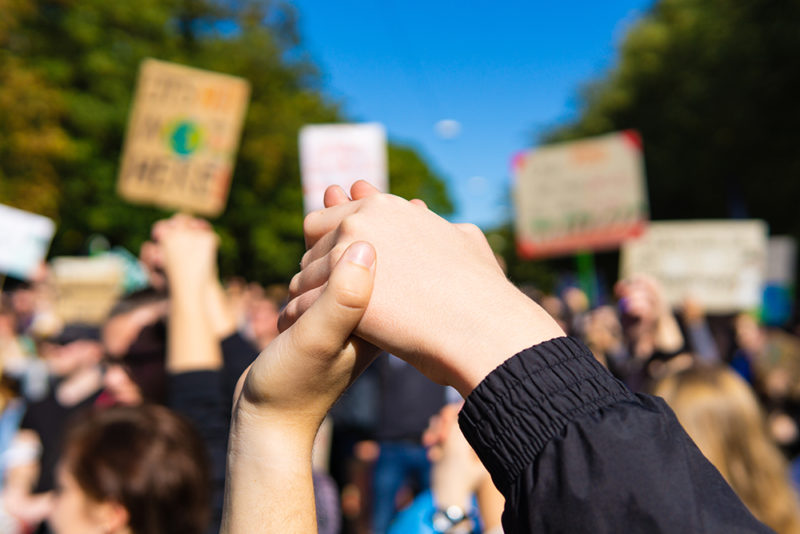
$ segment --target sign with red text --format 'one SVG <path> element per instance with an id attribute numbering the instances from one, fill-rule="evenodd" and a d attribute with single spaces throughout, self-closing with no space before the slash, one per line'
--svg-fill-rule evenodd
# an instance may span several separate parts
<path id="1" fill-rule="evenodd" d="M 581 140 L 541 147 L 518 155 L 512 163 L 515 182 L 514 192 L 516 213 L 515 223 L 518 254 L 523 258 L 531 259 L 569 254 L 582 251 L 616 248 L 621 242 L 642 233 L 648 218 L 648 208 L 641 140 L 637 132 L 630 130 Z"/>
<path id="2" fill-rule="evenodd" d="M 638 274 L 650 275 L 662 284 L 667 301 L 674 306 L 680 306 L 688 297 L 698 302 L 710 313 L 726 313 L 757 309 L 761 303 L 766 271 L 767 253 L 767 225 L 763 221 L 755 220 L 725 221 L 684 221 L 652 222 L 640 238 L 624 243 L 620 261 L 621 277 L 625 278 Z"/>
<path id="3" fill-rule="evenodd" d="M 118 183 L 118 193 L 128 201 L 185 211 L 205 216 L 216 216 L 224 211 L 231 182 L 235 158 L 250 91 L 248 82 L 241 78 L 147 58 L 141 65 L 124 144 Z"/>
<path id="4" fill-rule="evenodd" d="M 111 255 L 105 255 L 98 257 L 59 257 L 50 262 L 56 298 L 56 312 L 64 323 L 102 324 L 123 291 L 124 266 L 118 258 Z"/>
<path id="5" fill-rule="evenodd" d="M 45 258 L 55 231 L 55 223 L 49 218 L 0 204 L 0 272 L 22 279 L 30 278 Z"/>
<path id="6" fill-rule="evenodd" d="M 358 180 L 365 180 L 383 192 L 388 192 L 388 180 L 386 131 L 381 124 L 373 123 L 345 124 L 313 125 L 302 127 L 299 137 L 300 157 L 305 213 L 323 208 L 323 192 L 331 185 L 339 185 L 349 192 L 350 186 Z"/>

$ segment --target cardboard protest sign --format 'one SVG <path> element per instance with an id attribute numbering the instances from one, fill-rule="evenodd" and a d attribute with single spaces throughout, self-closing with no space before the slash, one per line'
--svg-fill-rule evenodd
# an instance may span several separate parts
<path id="1" fill-rule="evenodd" d="M 326 188 L 337 183 L 347 191 L 354 182 L 362 179 L 367 181 L 383 192 L 388 192 L 388 181 L 386 135 L 384 127 L 376 122 L 363 124 L 338 124 L 305 126 L 301 129 L 299 140 L 301 168 L 305 213 L 323 208 L 323 195 Z"/>
<path id="2" fill-rule="evenodd" d="M 56 296 L 56 312 L 65 323 L 101 324 L 121 294 L 123 286 L 123 265 L 119 259 L 110 254 L 98 257 L 61 257 L 53 259 L 51 266 Z"/>
<path id="3" fill-rule="evenodd" d="M 206 216 L 217 216 L 224 210 L 232 177 L 234 162 L 250 91 L 248 82 L 240 78 L 151 59 L 147 59 L 141 65 L 124 144 L 118 183 L 118 192 L 124 199 L 137 203 L 151 204 L 165 208 L 182 210 Z"/>
<path id="4" fill-rule="evenodd" d="M 550 145 L 520 154 L 512 162 L 515 181 L 516 235 L 518 252 L 521 257 L 531 259 L 615 247 L 624 240 L 642 233 L 648 217 L 648 209 L 641 141 L 637 132 L 630 130 L 572 142 Z"/>
<path id="5" fill-rule="evenodd" d="M 45 258 L 55 231 L 55 224 L 51 219 L 4 205 L 0 205 L 0 272 L 22 279 L 28 279 Z"/>
<path id="6" fill-rule="evenodd" d="M 640 238 L 626 243 L 622 248 L 621 265 L 621 278 L 639 274 L 654 276 L 662 285 L 667 299 L 672 306 L 679 306 L 688 296 L 697 301 L 712 313 L 725 313 L 756 309 L 760 306 L 766 266 L 767 244 L 767 225 L 762 221 L 755 220 L 727 221 L 687 221 L 653 222 Z"/>

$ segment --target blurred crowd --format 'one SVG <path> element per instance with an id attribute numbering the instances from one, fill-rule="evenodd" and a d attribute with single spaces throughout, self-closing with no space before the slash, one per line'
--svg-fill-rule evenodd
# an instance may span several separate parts
<path id="1" fill-rule="evenodd" d="M 29 282 L 7 282 L 0 301 L 0 533 L 205 533 L 219 530 L 232 399 L 240 376 L 278 333 L 278 316 L 288 296 L 288 287 L 262 285 L 234 278 L 221 283 L 216 264 L 218 240 L 209 223 L 182 214 L 154 224 L 150 238 L 141 248 L 138 261 L 148 274 L 148 286 L 122 295 L 101 324 L 64 323 L 56 314 L 55 292 L 46 267 Z M 678 310 L 669 306 L 657 282 L 642 275 L 617 282 L 605 304 L 599 305 L 574 286 L 549 295 L 531 287 L 520 288 L 557 320 L 566 333 L 583 340 L 598 360 L 633 391 L 659 395 L 670 405 L 686 430 L 755 516 L 780 533 L 799 532 L 800 442 L 800 340 L 794 326 L 767 328 L 753 314 L 707 316 L 699 303 L 688 298 Z M 504 500 L 454 422 L 462 400 L 455 390 L 431 382 L 403 360 L 385 353 L 359 378 L 335 406 L 316 438 L 313 479 L 320 533 L 499 532 Z M 451 524 L 467 525 L 466 530 L 447 530 Z"/>

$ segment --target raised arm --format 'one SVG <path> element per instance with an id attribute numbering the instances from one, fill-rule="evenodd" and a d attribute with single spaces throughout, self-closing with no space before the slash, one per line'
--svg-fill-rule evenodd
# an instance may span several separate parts
<path id="1" fill-rule="evenodd" d="M 314 503 L 311 460 L 314 437 L 325 415 L 342 392 L 370 362 L 376 354 L 374 350 L 356 349 L 357 341 L 349 337 L 361 318 L 371 295 L 376 260 L 374 250 L 368 243 L 352 243 L 331 271 L 327 286 L 318 299 L 298 321 L 279 336 L 265 349 L 241 379 L 236 397 L 229 444 L 228 473 L 222 533 L 231 534 L 315 532 L 317 528 Z"/>
<path id="2" fill-rule="evenodd" d="M 309 215 L 305 221 L 306 242 L 311 247 L 302 260 L 302 271 L 291 283 L 291 300 L 280 323 L 286 329 L 316 301 L 337 259 L 349 244 L 360 239 L 374 244 L 379 260 L 373 294 L 356 334 L 410 362 L 433 379 L 455 386 L 467 400 L 460 416 L 461 428 L 506 499 L 503 525 L 506 532 L 768 532 L 757 522 L 684 432 L 668 407 L 657 398 L 634 395 L 598 363 L 581 342 L 566 337 L 550 316 L 506 281 L 478 228 L 450 224 L 425 209 L 393 196 L 377 194 L 362 183 L 351 190 L 352 199 Z"/>

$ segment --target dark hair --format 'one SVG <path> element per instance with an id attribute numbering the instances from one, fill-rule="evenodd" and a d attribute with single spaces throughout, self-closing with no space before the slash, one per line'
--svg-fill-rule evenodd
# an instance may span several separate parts
<path id="1" fill-rule="evenodd" d="M 135 407 L 114 407 L 97 411 L 77 422 L 69 431 L 63 457 L 63 465 L 89 497 L 99 502 L 112 501 L 121 504 L 129 513 L 129 526 L 134 534 L 168 534 L 172 533 L 201 534 L 208 526 L 210 495 L 210 483 L 207 457 L 203 442 L 189 423 L 165 407 L 154 405 L 144 405 Z"/>

